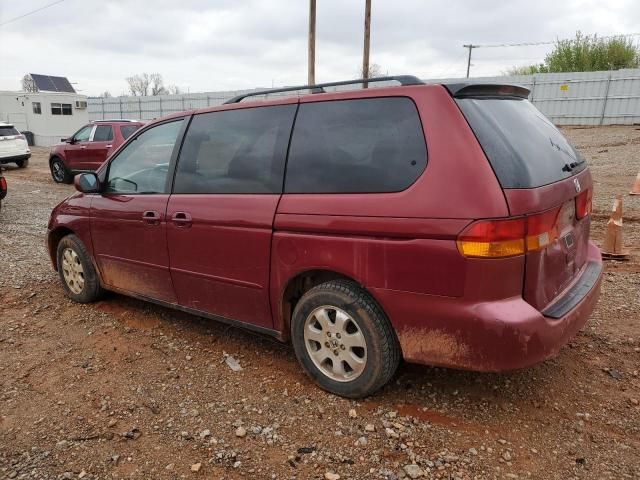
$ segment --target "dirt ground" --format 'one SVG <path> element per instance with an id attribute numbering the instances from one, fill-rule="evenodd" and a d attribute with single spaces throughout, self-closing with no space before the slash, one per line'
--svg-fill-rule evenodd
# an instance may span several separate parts
<path id="1" fill-rule="evenodd" d="M 596 183 L 593 238 L 600 243 L 615 194 L 624 194 L 625 242 L 631 261 L 607 263 L 601 301 L 584 330 L 554 359 L 530 369 L 507 374 L 485 374 L 403 365 L 393 381 L 367 401 L 348 401 L 320 391 L 303 375 L 289 346 L 227 326 L 116 295 L 87 307 L 68 301 L 50 264 L 43 244 L 50 209 L 73 191 L 73 187 L 55 185 L 49 177 L 46 149 L 37 149 L 28 169 L 9 168 L 6 174 L 10 191 L 0 213 L 0 478 L 145 478 L 308 479 L 337 478 L 367 479 L 415 477 L 450 479 L 528 478 L 537 479 L 640 479 L 640 197 L 626 196 L 640 167 L 640 127 L 607 127 L 564 129 L 588 160 Z M 244 370 L 234 373 L 224 361 L 226 353 L 237 359 Z"/>

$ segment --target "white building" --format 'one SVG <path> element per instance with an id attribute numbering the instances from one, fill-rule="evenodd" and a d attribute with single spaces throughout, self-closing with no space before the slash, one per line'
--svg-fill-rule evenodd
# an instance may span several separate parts
<path id="1" fill-rule="evenodd" d="M 36 146 L 49 146 L 59 142 L 61 138 L 68 137 L 89 121 L 87 110 L 87 97 L 76 93 L 60 92 L 39 92 L 35 93 L 25 92 L 0 91 L 0 121 L 13 124 L 20 131 L 28 131 L 33 132 Z"/>

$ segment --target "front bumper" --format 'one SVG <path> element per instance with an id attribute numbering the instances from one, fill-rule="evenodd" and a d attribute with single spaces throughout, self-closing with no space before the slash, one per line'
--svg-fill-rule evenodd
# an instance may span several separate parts
<path id="1" fill-rule="evenodd" d="M 26 154 L 7 156 L 9 157 L 0 157 L 0 164 L 13 163 L 18 161 L 22 161 L 27 160 L 31 157 L 31 153 L 26 153 Z"/>
<path id="2" fill-rule="evenodd" d="M 577 302 L 565 313 L 557 318 L 545 316 L 520 297 L 480 303 L 465 302 L 464 298 L 439 297 L 380 289 L 373 289 L 373 293 L 387 312 L 398 335 L 404 358 L 407 362 L 479 371 L 506 371 L 527 367 L 556 356 L 562 347 L 568 343 L 586 323 L 599 298 L 602 276 L 602 262 L 599 249 L 590 241 L 587 262 L 583 271 L 559 298 L 557 304 L 566 296 L 575 296 L 575 290 L 584 289 L 582 278 L 592 265 L 598 267 L 595 279 L 588 280 L 591 286 Z"/>

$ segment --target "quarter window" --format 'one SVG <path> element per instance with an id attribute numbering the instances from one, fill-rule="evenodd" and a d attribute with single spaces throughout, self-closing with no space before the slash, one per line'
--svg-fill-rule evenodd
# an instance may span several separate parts
<path id="1" fill-rule="evenodd" d="M 155 126 L 143 132 L 126 146 L 113 160 L 109 165 L 108 178 L 105 190 L 108 193 L 139 194 L 164 193 L 169 166 L 176 140 L 182 126 L 183 120 L 179 120 Z"/>
<path id="2" fill-rule="evenodd" d="M 98 142 L 111 141 L 113 138 L 113 131 L 111 125 L 97 125 L 93 138 L 93 142 Z"/>
<path id="3" fill-rule="evenodd" d="M 33 113 L 36 114 L 41 114 L 41 103 L 39 102 L 32 102 Z"/>
<path id="4" fill-rule="evenodd" d="M 294 129 L 287 166 L 285 193 L 345 193 L 396 192 L 406 189 L 419 177 L 426 167 L 427 154 L 423 131 L 416 107 L 410 99 L 403 97 L 331 101 L 301 104 Z"/>
<path id="5" fill-rule="evenodd" d="M 194 117 L 185 138 L 178 163 L 173 193 L 280 193 L 282 188 L 285 157 L 295 111 L 296 105 L 277 106 L 230 110 L 201 114 Z"/>
<path id="6" fill-rule="evenodd" d="M 59 103 L 52 103 L 51 106 L 51 111 L 52 115 L 72 115 L 72 106 L 71 104 Z"/>

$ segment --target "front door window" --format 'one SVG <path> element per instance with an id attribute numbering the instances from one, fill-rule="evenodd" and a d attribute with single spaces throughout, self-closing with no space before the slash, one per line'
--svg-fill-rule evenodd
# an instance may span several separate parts
<path id="1" fill-rule="evenodd" d="M 181 128 L 183 120 L 180 120 L 162 124 L 151 128 L 143 132 L 125 147 L 110 164 L 105 189 L 105 193 L 137 194 L 164 193 L 169 166 L 175 143 Z"/>

